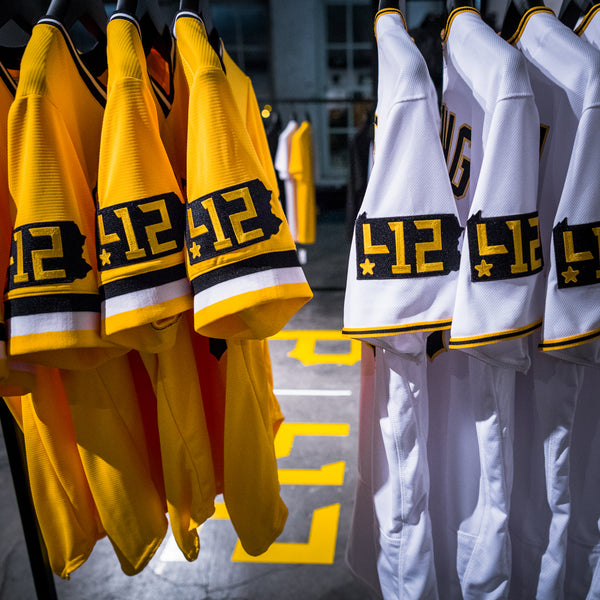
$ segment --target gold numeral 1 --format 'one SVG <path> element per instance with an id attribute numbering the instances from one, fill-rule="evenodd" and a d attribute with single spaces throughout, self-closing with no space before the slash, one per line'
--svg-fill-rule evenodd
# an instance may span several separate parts
<path id="1" fill-rule="evenodd" d="M 129 249 L 126 253 L 127 260 L 132 260 L 146 256 L 146 251 L 138 246 L 134 231 L 129 212 L 127 208 L 119 208 L 114 211 L 116 216 L 122 221 Z"/>
<path id="2" fill-rule="evenodd" d="M 203 207 L 207 210 L 215 233 L 216 241 L 214 245 L 215 250 L 221 250 L 232 246 L 232 242 L 230 238 L 225 237 L 221 224 L 218 217 L 213 198 L 211 197 L 201 202 Z"/>
<path id="3" fill-rule="evenodd" d="M 405 255 L 404 223 L 405 222 L 400 221 L 398 222 L 389 222 L 388 224 L 390 228 L 394 233 L 396 250 L 396 263 L 392 267 L 392 274 L 407 274 L 411 272 L 411 265 L 406 264 Z"/>
<path id="4" fill-rule="evenodd" d="M 17 271 L 14 277 L 14 283 L 26 283 L 29 279 L 28 273 L 24 272 L 23 247 L 22 230 L 14 232 L 14 239 L 16 243 L 16 259 Z"/>

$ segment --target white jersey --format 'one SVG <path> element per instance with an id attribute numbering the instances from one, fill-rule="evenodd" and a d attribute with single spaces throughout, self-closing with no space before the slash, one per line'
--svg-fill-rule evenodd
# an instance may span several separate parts
<path id="1" fill-rule="evenodd" d="M 588 391 L 600 389 L 600 369 L 585 369 L 584 385 L 587 392 L 579 401 L 573 425 L 573 438 L 570 481 L 572 500 L 572 509 L 568 533 L 567 561 L 565 579 L 565 594 L 583 598 L 587 591 L 587 598 L 600 598 L 600 536 L 595 499 L 600 495 L 600 480 L 591 474 L 597 463 L 600 451 L 600 408 L 595 394 Z M 597 48 L 600 48 L 600 3 L 591 8 L 578 25 L 575 31 L 580 37 Z"/>
<path id="2" fill-rule="evenodd" d="M 350 253 L 344 312 L 344 334 L 413 354 L 423 353 L 423 336 L 398 336 L 394 334 L 425 332 L 449 328 L 454 304 L 455 284 L 460 260 L 459 247 L 460 228 L 439 137 L 439 114 L 436 95 L 425 61 L 407 32 L 401 15 L 396 9 L 378 12 L 376 28 L 380 72 L 376 116 L 374 164 L 356 222 Z"/>
<path id="3" fill-rule="evenodd" d="M 298 123 L 293 119 L 288 122 L 278 139 L 278 143 L 274 159 L 274 166 L 278 173 L 280 179 L 284 182 L 285 200 L 285 210 L 288 223 L 292 235 L 296 240 L 297 236 L 296 209 L 296 196 L 294 180 L 289 171 L 289 161 L 291 141 L 294 134 L 298 128 Z"/>
<path id="4" fill-rule="evenodd" d="M 453 11 L 448 21 L 444 46 L 445 72 L 442 114 L 442 139 L 448 163 L 449 172 L 462 223 L 467 226 L 449 345 L 492 363 L 524 369 L 528 366 L 526 343 L 523 339 L 511 345 L 510 354 L 507 345 L 490 343 L 525 336 L 541 325 L 542 263 L 537 206 L 538 144 L 539 124 L 537 111 L 523 58 L 484 23 L 475 9 L 465 8 Z"/>
<path id="5" fill-rule="evenodd" d="M 523 597 L 562 598 L 567 547 L 566 538 L 571 509 L 570 473 L 572 432 L 577 405 L 596 394 L 586 373 L 596 354 L 593 330 L 597 325 L 598 308 L 593 301 L 599 286 L 594 284 L 595 270 L 588 269 L 596 249 L 588 246 L 599 214 L 593 195 L 598 188 L 592 165 L 600 156 L 597 140 L 598 122 L 598 74 L 600 70 L 600 54 L 561 23 L 549 8 L 535 7 L 526 12 L 511 41 L 525 55 L 540 117 L 540 225 L 547 275 L 544 322 L 539 341 L 542 352 L 534 353 L 531 372 L 517 380 L 519 421 L 531 418 L 531 427 L 516 432 L 515 451 L 520 468 L 515 479 L 515 496 L 522 499 L 513 506 L 513 575 Z"/>
<path id="6" fill-rule="evenodd" d="M 347 549 L 347 561 L 353 572 L 390 600 L 402 598 L 436 599 L 438 595 L 433 556 L 433 542 L 428 508 L 429 476 L 427 457 L 428 418 L 426 348 L 427 332 L 448 330 L 453 308 L 456 276 L 460 260 L 459 249 L 460 228 L 439 137 L 439 116 L 435 91 L 424 60 L 408 33 L 402 14 L 396 8 L 378 11 L 375 23 L 379 62 L 379 74 L 375 160 L 363 202 L 356 220 L 349 264 L 344 313 L 344 334 L 370 341 L 375 347 L 363 344 L 359 465 L 359 476 L 352 526 Z"/>
<path id="7" fill-rule="evenodd" d="M 476 10 L 465 6 L 450 13 L 443 42 L 444 76 L 442 119 L 442 142 L 462 225 L 466 227 L 448 352 L 436 359 L 429 369 L 430 416 L 432 429 L 442 436 L 430 438 L 430 461 L 446 475 L 442 481 L 432 479 L 432 512 L 439 588 L 449 597 L 486 599 L 506 597 L 510 581 L 510 543 L 508 527 L 512 481 L 512 440 L 515 374 L 519 370 L 526 370 L 530 363 L 527 336 L 541 325 L 543 288 L 541 279 L 542 261 L 538 224 L 537 197 L 539 120 L 523 57 L 486 25 Z"/>

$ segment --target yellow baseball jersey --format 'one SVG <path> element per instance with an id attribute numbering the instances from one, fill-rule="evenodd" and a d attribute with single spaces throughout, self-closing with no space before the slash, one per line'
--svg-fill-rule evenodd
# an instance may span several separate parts
<path id="1" fill-rule="evenodd" d="M 185 12 L 178 15 L 175 25 L 178 48 L 190 89 L 188 128 L 186 231 L 186 262 L 194 296 L 195 330 L 205 335 L 220 338 L 264 338 L 279 331 L 297 310 L 311 298 L 312 294 L 297 258 L 294 244 L 275 190 L 269 189 L 270 182 L 257 156 L 218 58 L 208 41 L 203 23 L 197 16 Z"/>
<path id="2" fill-rule="evenodd" d="M 137 20 L 123 13 L 115 13 L 107 26 L 109 75 L 99 170 L 98 237 L 99 267 L 103 282 L 106 333 L 130 346 L 140 348 L 158 402 L 158 427 L 167 507 L 175 539 L 187 560 L 195 559 L 200 548 L 196 528 L 214 512 L 215 487 L 210 446 L 199 380 L 190 335 L 196 335 L 186 317 L 173 321 L 177 316 L 192 307 L 191 291 L 186 274 L 183 251 L 185 217 L 182 190 L 185 174 L 185 119 L 179 119 L 187 105 L 187 83 L 173 52 L 170 64 L 157 54 L 145 56 Z"/>
<path id="3" fill-rule="evenodd" d="M 134 376 L 127 355 L 104 362 L 97 368 L 85 370 L 60 370 L 60 376 L 68 401 L 81 460 L 103 527 L 126 574 L 133 575 L 141 571 L 156 552 L 167 531 L 166 507 L 161 482 L 157 483 L 157 456 L 150 452 L 148 421 L 153 419 L 151 415 L 153 398 L 146 393 L 142 396 L 138 390 L 138 378 Z"/>
<path id="4" fill-rule="evenodd" d="M 51 18 L 42 18 L 34 28 L 22 59 L 18 89 L 8 117 L 8 175 L 10 191 L 16 206 L 5 306 L 11 355 L 34 355 L 33 360 L 55 366 L 73 368 L 92 366 L 124 351 L 100 337 L 100 299 L 97 283 L 94 195 L 96 184 L 100 133 L 105 101 L 105 88 L 83 63 L 68 34 L 61 24 Z"/>
<path id="5" fill-rule="evenodd" d="M 186 84 L 183 73 L 179 73 L 178 90 L 174 89 L 173 62 L 163 71 L 158 57 L 152 56 L 152 63 L 159 78 L 164 75 L 168 92 L 150 77 L 137 21 L 123 13 L 115 13 L 107 26 L 108 54 L 108 76 L 107 99 L 102 129 L 98 181 L 97 226 L 97 245 L 104 334 L 127 346 L 147 350 L 159 349 L 165 337 L 164 321 L 192 308 L 191 290 L 186 274 L 183 250 L 185 213 L 182 191 L 182 172 L 176 177 L 161 134 L 171 143 L 174 160 L 178 158 L 171 124 L 165 126 L 174 98 Z M 172 343 L 172 336 L 167 336 L 168 343 Z"/>
<path id="6" fill-rule="evenodd" d="M 313 162 L 311 128 L 309 121 L 303 121 L 292 137 L 290 150 L 288 171 L 295 181 L 296 197 L 295 208 L 296 212 L 297 234 L 296 242 L 303 244 L 313 244 L 316 239 L 316 208 L 315 187 L 313 173 Z"/>
<path id="7" fill-rule="evenodd" d="M 261 164 L 275 191 L 278 195 L 278 186 L 273 163 L 262 119 L 252 84 L 250 79 L 237 65 L 231 58 L 222 44 L 223 61 L 226 71 L 227 78 L 235 98 L 247 132 Z M 273 393 L 272 376 L 269 350 L 267 341 L 263 339 L 260 350 L 251 345 L 253 351 L 263 351 L 265 359 L 265 372 L 258 375 L 267 379 L 270 391 L 270 400 L 273 426 L 275 432 L 283 419 L 278 401 Z"/>
<path id="8" fill-rule="evenodd" d="M 2 226 L 0 230 L 0 281 L 1 289 L 5 288 L 9 259 L 12 228 L 12 221 L 10 207 L 11 201 L 8 187 L 7 124 L 8 111 L 13 100 L 16 89 L 16 84 L 6 69 L 0 64 L 0 222 Z M 8 364 L 6 350 L 6 331 L 3 305 L 0 305 L 0 380 L 4 380 L 8 375 Z"/>
<path id="9" fill-rule="evenodd" d="M 268 342 L 264 340 L 248 340 L 242 344 L 230 343 L 231 350 L 226 353 L 226 397 L 224 415 L 223 482 L 226 492 L 224 496 L 230 517 L 244 547 L 249 554 L 261 554 L 280 535 L 287 518 L 287 508 L 281 500 L 276 461 L 273 451 L 274 436 L 284 418 L 274 391 Z M 261 165 L 278 193 L 278 188 L 264 127 L 251 81 L 235 63 L 222 45 L 223 59 L 227 78 L 244 124 Z M 240 404 L 239 397 L 253 397 L 249 402 Z M 262 481 L 260 486 L 249 487 L 249 481 Z M 263 515 L 258 522 L 253 515 Z M 242 445 L 237 445 L 240 438 L 245 440 Z M 248 428 L 249 423 L 254 423 L 254 427 Z"/>
<path id="10" fill-rule="evenodd" d="M 9 265 L 12 234 L 12 227 L 15 209 L 8 187 L 7 125 L 8 114 L 16 91 L 16 79 L 19 71 L 8 70 L 0 63 L 0 224 L 0 289 L 5 290 Z M 31 390 L 34 382 L 34 366 L 26 363 L 9 360 L 7 354 L 7 334 L 4 317 L 4 304 L 0 302 L 0 395 L 21 395 Z"/>
<path id="11" fill-rule="evenodd" d="M 68 403 L 60 378 L 59 370 L 37 366 L 37 385 L 33 394 L 4 398 L 23 433 L 26 453 L 28 477 L 37 518 L 47 551 L 49 564 L 53 572 L 65 579 L 89 557 L 97 540 L 105 535 L 79 454 Z"/>

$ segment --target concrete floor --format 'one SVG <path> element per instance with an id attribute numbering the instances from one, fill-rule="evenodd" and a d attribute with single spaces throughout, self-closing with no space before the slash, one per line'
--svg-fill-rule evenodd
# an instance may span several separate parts
<path id="1" fill-rule="evenodd" d="M 283 534 L 267 553 L 254 560 L 239 549 L 231 523 L 225 518 L 212 518 L 200 528 L 201 549 L 198 561 L 187 563 L 169 534 L 147 568 L 134 578 L 123 575 L 108 540 L 99 541 L 87 562 L 67 582 L 54 577 L 58 598 L 62 600 L 171 600 L 368 600 L 377 597 L 352 576 L 345 564 L 344 557 L 355 488 L 360 373 L 358 344 L 336 338 L 341 327 L 348 248 L 342 214 L 328 214 L 320 216 L 316 244 L 307 248 L 305 271 L 315 294 L 314 299 L 300 310 L 270 345 L 276 392 L 286 419 L 277 439 L 282 496 L 290 512 Z M 32 600 L 36 598 L 4 443 L 0 440 L 0 600 Z M 294 440 L 288 454 L 285 449 L 285 440 Z"/>

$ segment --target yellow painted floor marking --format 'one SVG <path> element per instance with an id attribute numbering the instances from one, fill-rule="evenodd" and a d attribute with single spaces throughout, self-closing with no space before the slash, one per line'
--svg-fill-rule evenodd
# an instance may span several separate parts
<path id="1" fill-rule="evenodd" d="M 314 509 L 307 543 L 292 543 L 274 542 L 267 551 L 259 556 L 251 556 L 244 551 L 238 539 L 231 561 L 238 562 L 271 563 L 316 564 L 333 564 L 334 560 L 340 509 L 340 503 Z"/>
<path id="2" fill-rule="evenodd" d="M 328 364 L 353 365 L 360 361 L 360 341 L 344 337 L 339 330 L 282 330 L 270 338 L 274 340 L 296 340 L 295 346 L 288 354 L 288 356 L 298 359 L 303 365 L 308 366 L 320 364 Z M 317 353 L 315 350 L 317 341 L 344 341 L 350 343 L 350 351 L 346 353 L 336 353 L 332 354 L 324 353 Z"/>

